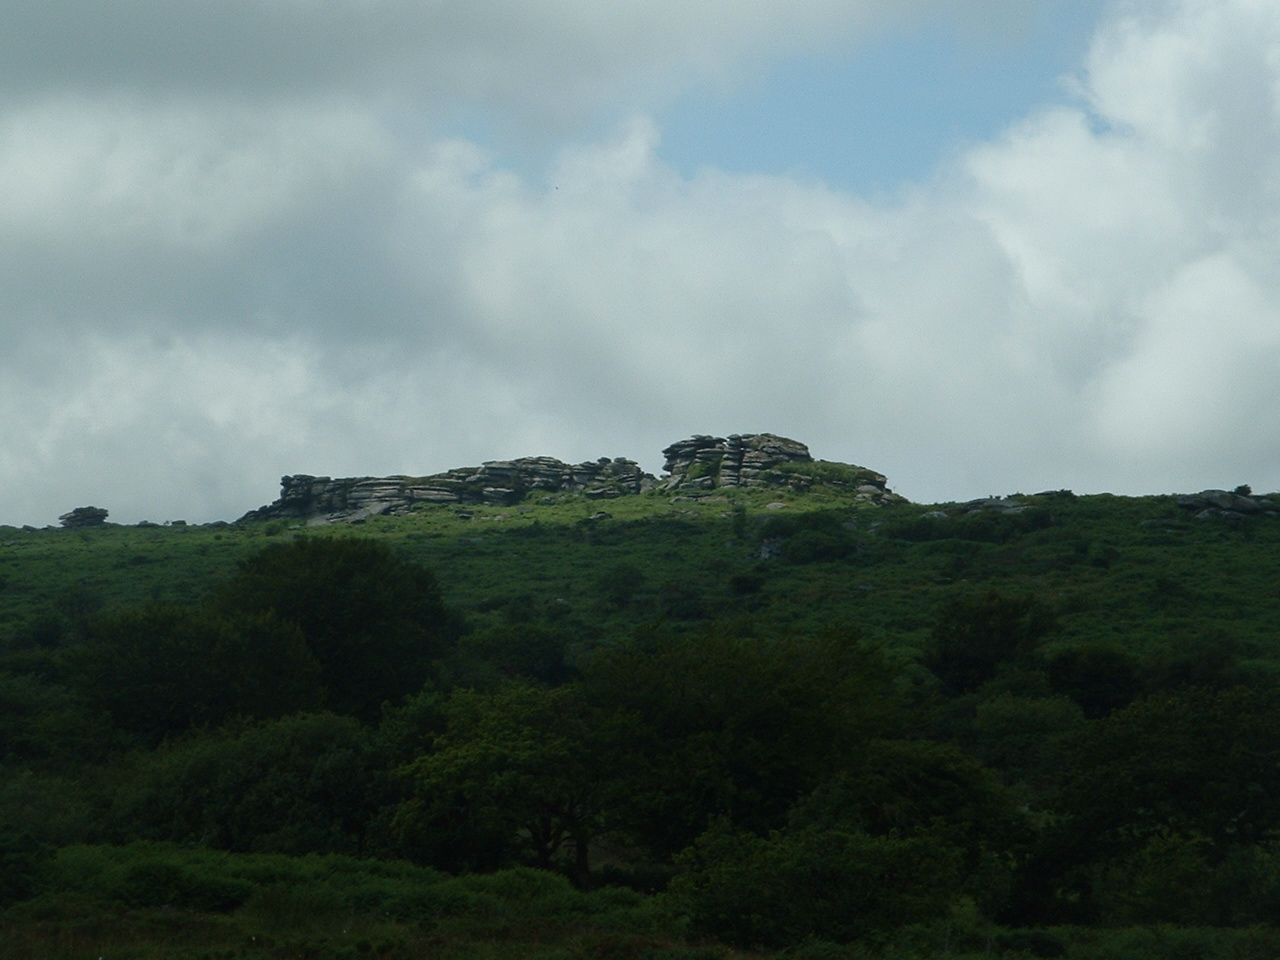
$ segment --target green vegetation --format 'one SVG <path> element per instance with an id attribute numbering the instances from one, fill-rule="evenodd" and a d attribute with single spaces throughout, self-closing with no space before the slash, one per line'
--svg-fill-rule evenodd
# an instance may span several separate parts
<path id="1" fill-rule="evenodd" d="M 6 958 L 415 958 L 1064 957 L 1080 960 L 1272 958 L 1280 944 L 1280 515 L 1190 514 L 1172 497 L 1077 497 L 1062 490 L 995 504 L 873 507 L 856 498 L 857 469 L 819 462 L 789 471 L 799 485 L 594 500 L 562 494 L 503 508 L 437 506 L 341 528 L 284 524 L 0 530 L 0 950 Z"/>

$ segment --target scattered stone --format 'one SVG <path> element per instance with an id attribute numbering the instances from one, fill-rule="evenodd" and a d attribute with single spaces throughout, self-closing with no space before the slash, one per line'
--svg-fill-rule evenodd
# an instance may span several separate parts
<path id="1" fill-rule="evenodd" d="M 970 501 L 962 505 L 960 509 L 967 513 L 986 511 L 992 511 L 1004 513 L 1020 513 L 1028 507 L 1024 502 L 1013 497 L 992 497 Z"/>
<path id="2" fill-rule="evenodd" d="M 1180 507 L 1194 512 L 1197 519 L 1218 518 L 1232 520 L 1239 520 L 1251 515 L 1274 512 L 1274 504 L 1268 499 L 1244 494 L 1239 491 L 1249 489 L 1242 487 L 1233 492 L 1215 489 L 1205 490 L 1196 495 L 1178 496 L 1175 501 Z"/>

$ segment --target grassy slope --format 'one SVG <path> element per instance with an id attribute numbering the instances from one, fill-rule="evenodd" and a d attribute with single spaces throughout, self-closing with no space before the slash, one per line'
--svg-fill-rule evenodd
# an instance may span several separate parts
<path id="1" fill-rule="evenodd" d="M 1109 641 L 1145 656 L 1178 641 L 1230 641 L 1252 655 L 1272 658 L 1280 593 L 1280 517 L 1256 517 L 1235 524 L 1219 518 L 1195 519 L 1168 497 L 1028 497 L 1037 518 L 920 521 L 930 506 L 865 507 L 838 493 L 787 494 L 742 490 L 698 500 L 653 493 L 602 502 L 567 495 L 508 508 L 431 506 L 409 516 L 377 518 L 359 526 L 308 527 L 280 522 L 223 527 L 107 527 L 82 531 L 0 529 L 0 639 L 19 640 L 53 620 L 67 621 L 94 608 L 197 600 L 240 559 L 282 536 L 368 536 L 386 539 L 437 573 L 447 597 L 476 627 L 532 619 L 560 624 L 580 644 L 607 642 L 629 635 L 638 623 L 663 618 L 671 625 L 693 627 L 701 619 L 751 616 L 766 626 L 806 631 L 831 625 L 856 624 L 867 637 L 907 652 L 926 637 L 940 604 L 957 593 L 992 587 L 1011 593 L 1035 593 L 1058 609 L 1061 627 L 1054 642 Z M 608 600 L 610 579 L 629 567 L 638 582 L 626 603 Z M 805 525 L 820 530 L 818 550 L 793 549 Z M 762 578 L 753 594 L 732 579 L 744 575 Z"/>
<path id="2" fill-rule="evenodd" d="M 1109 641 L 1147 660 L 1195 643 L 1229 643 L 1262 670 L 1280 663 L 1274 629 L 1280 609 L 1280 517 L 1194 520 L 1169 497 L 1028 497 L 1037 510 L 1020 519 L 989 516 L 922 521 L 930 506 L 860 507 L 843 494 L 819 490 L 805 495 L 745 490 L 699 500 L 652 494 L 601 502 L 566 496 L 504 508 L 430 507 L 410 516 L 376 519 L 364 525 L 307 528 L 280 522 L 224 527 L 105 528 L 84 531 L 0 529 L 0 643 L 21 643 L 44 625 L 69 622 L 100 605 L 123 608 L 152 600 L 186 602 L 198 599 L 242 558 L 281 538 L 296 535 L 382 537 L 437 572 L 446 595 L 476 629 L 530 620 L 559 625 L 580 646 L 624 640 L 642 623 L 663 617 L 670 627 L 696 629 L 708 618 L 752 617 L 764 627 L 802 631 L 849 623 L 909 660 L 928 634 L 941 604 L 956 594 L 993 587 L 1011 593 L 1033 593 L 1055 605 L 1061 622 L 1052 644 Z M 515 921 L 498 937 L 490 906 L 466 907 L 444 928 L 404 918 L 362 919 L 357 932 L 312 930 L 316 915 L 355 916 L 332 905 L 346 895 L 326 881 L 323 889 L 294 891 L 280 903 L 257 899 L 229 917 L 139 908 L 126 896 L 118 913 L 88 911 L 78 924 L 67 924 L 65 909 L 13 918 L 8 934 L 15 955 L 49 960 L 100 955 L 147 957 L 346 957 L 385 949 L 387 956 L 451 955 L 461 957 L 740 956 L 727 948 L 690 946 L 656 933 L 640 906 L 603 910 L 598 922 L 566 892 L 566 910 L 583 919 L 545 929 Z M 283 923 L 277 914 L 297 915 L 305 926 L 292 941 L 264 948 L 256 936 Z M 626 602 L 609 598 L 609 586 L 628 565 L 642 575 Z M 1236 934 L 1214 931 L 1200 956 L 1226 956 Z M 1117 956 L 1118 942 L 1081 943 L 1070 956 Z M 1173 956 L 1173 947 L 1132 945 L 1131 956 Z M 1078 930 L 1063 938 L 1138 936 L 1143 931 L 1108 933 Z M 1195 937 L 1199 933 L 1152 931 L 1149 937 Z M 186 851 L 173 857 L 218 859 L 221 855 Z M 918 956 L 933 956 L 937 944 L 921 943 Z M 1268 955 L 1262 946 L 1238 956 Z"/>

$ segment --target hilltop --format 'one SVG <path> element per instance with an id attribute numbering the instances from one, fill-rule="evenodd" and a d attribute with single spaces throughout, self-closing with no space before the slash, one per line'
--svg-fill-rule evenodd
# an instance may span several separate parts
<path id="1" fill-rule="evenodd" d="M 818 483 L 852 491 L 859 500 L 880 503 L 901 500 L 888 489 L 886 477 L 864 467 L 814 460 L 805 444 L 769 433 L 722 436 L 697 435 L 664 448 L 665 474 L 661 479 L 643 471 L 636 461 L 618 456 L 571 465 L 551 457 L 532 457 L 506 461 L 487 461 L 477 467 L 465 467 L 423 477 L 406 476 L 339 478 L 293 475 L 281 479 L 281 495 L 275 502 L 246 514 L 241 521 L 301 519 L 319 523 L 360 522 L 376 515 L 404 515 L 425 504 L 477 504 L 510 507 L 536 494 L 545 498 L 559 493 L 578 493 L 591 500 L 604 500 L 656 490 L 693 492 L 727 488 L 772 487 L 803 491 Z"/>
<path id="2" fill-rule="evenodd" d="M 87 954 L 147 956 L 133 942 L 190 937 L 165 957 L 422 956 L 439 948 L 464 960 L 533 955 L 579 960 L 621 955 L 728 960 L 742 956 L 877 957 L 1000 956 L 1268 959 L 1280 949 L 1275 913 L 1280 682 L 1280 522 L 1274 498 L 1238 488 L 1134 498 L 1049 491 L 934 504 L 908 503 L 870 468 L 813 459 L 804 443 L 770 434 L 692 437 L 667 446 L 662 477 L 620 457 L 573 465 L 538 456 L 416 478 L 285 478 L 282 498 L 234 523 L 116 526 L 101 507 L 72 510 L 63 528 L 0 528 L 0 855 L 10 867 L 0 890 L 0 941 L 36 945 L 82 929 Z"/>

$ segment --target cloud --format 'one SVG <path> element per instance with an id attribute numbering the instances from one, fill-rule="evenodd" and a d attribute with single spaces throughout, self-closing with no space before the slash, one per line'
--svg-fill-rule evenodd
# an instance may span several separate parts
<path id="1" fill-rule="evenodd" d="M 152 91 L 188 96 L 291 97 L 343 93 L 369 99 L 410 97 L 414 111 L 452 110 L 458 102 L 499 111 L 506 119 L 530 129 L 548 125 L 562 133 L 593 111 L 643 111 L 694 82 L 724 82 L 778 58 L 850 42 L 872 31 L 925 16 L 949 16 L 993 30 L 1022 16 L 1018 0 L 805 0 L 782 5 L 766 0 L 705 0 L 693 4 L 671 0 L 531 0 L 517 4 L 496 0 L 186 0 L 182 4 L 159 0 L 52 0 L 39 4 L 12 4 L 0 12 L 0 89 L 15 94 L 69 90 Z"/>
<path id="2" fill-rule="evenodd" d="M 1055 487 L 1137 493 L 1220 485 L 1280 488 L 1280 451 L 1267 441 L 1280 353 L 1280 107 L 1280 13 L 1254 0 L 1131 3 L 1101 25 L 1070 100 L 1048 106 L 944 164 L 930 180 L 873 202 L 816 182 L 706 170 L 685 178 L 664 163 L 652 109 L 672 88 L 752 69 L 746 61 L 841 43 L 901 16 L 979 17 L 960 3 L 796 4 L 780 22 L 776 4 L 615 4 L 462 5 L 384 1 L 81 4 L 60 0 L 0 17 L 0 87 L 12 94 L 0 114 L 0 462 L 1 522 L 41 522 L 93 501 L 121 520 L 230 518 L 271 498 L 281 473 L 422 473 L 509 455 L 632 456 L 657 471 L 661 446 L 694 432 L 778 431 L 808 442 L 816 455 L 882 469 L 896 488 L 921 501 Z M 413 118 L 415 90 L 428 119 L 467 100 L 560 138 L 552 163 L 530 175 L 474 142 Z M 26 48 L 62 22 L 66 41 L 42 61 Z M 600 136 L 574 124 L 600 110 L 621 119 Z M 980 7 L 993 23 L 1017 15 L 1008 3 Z"/>

